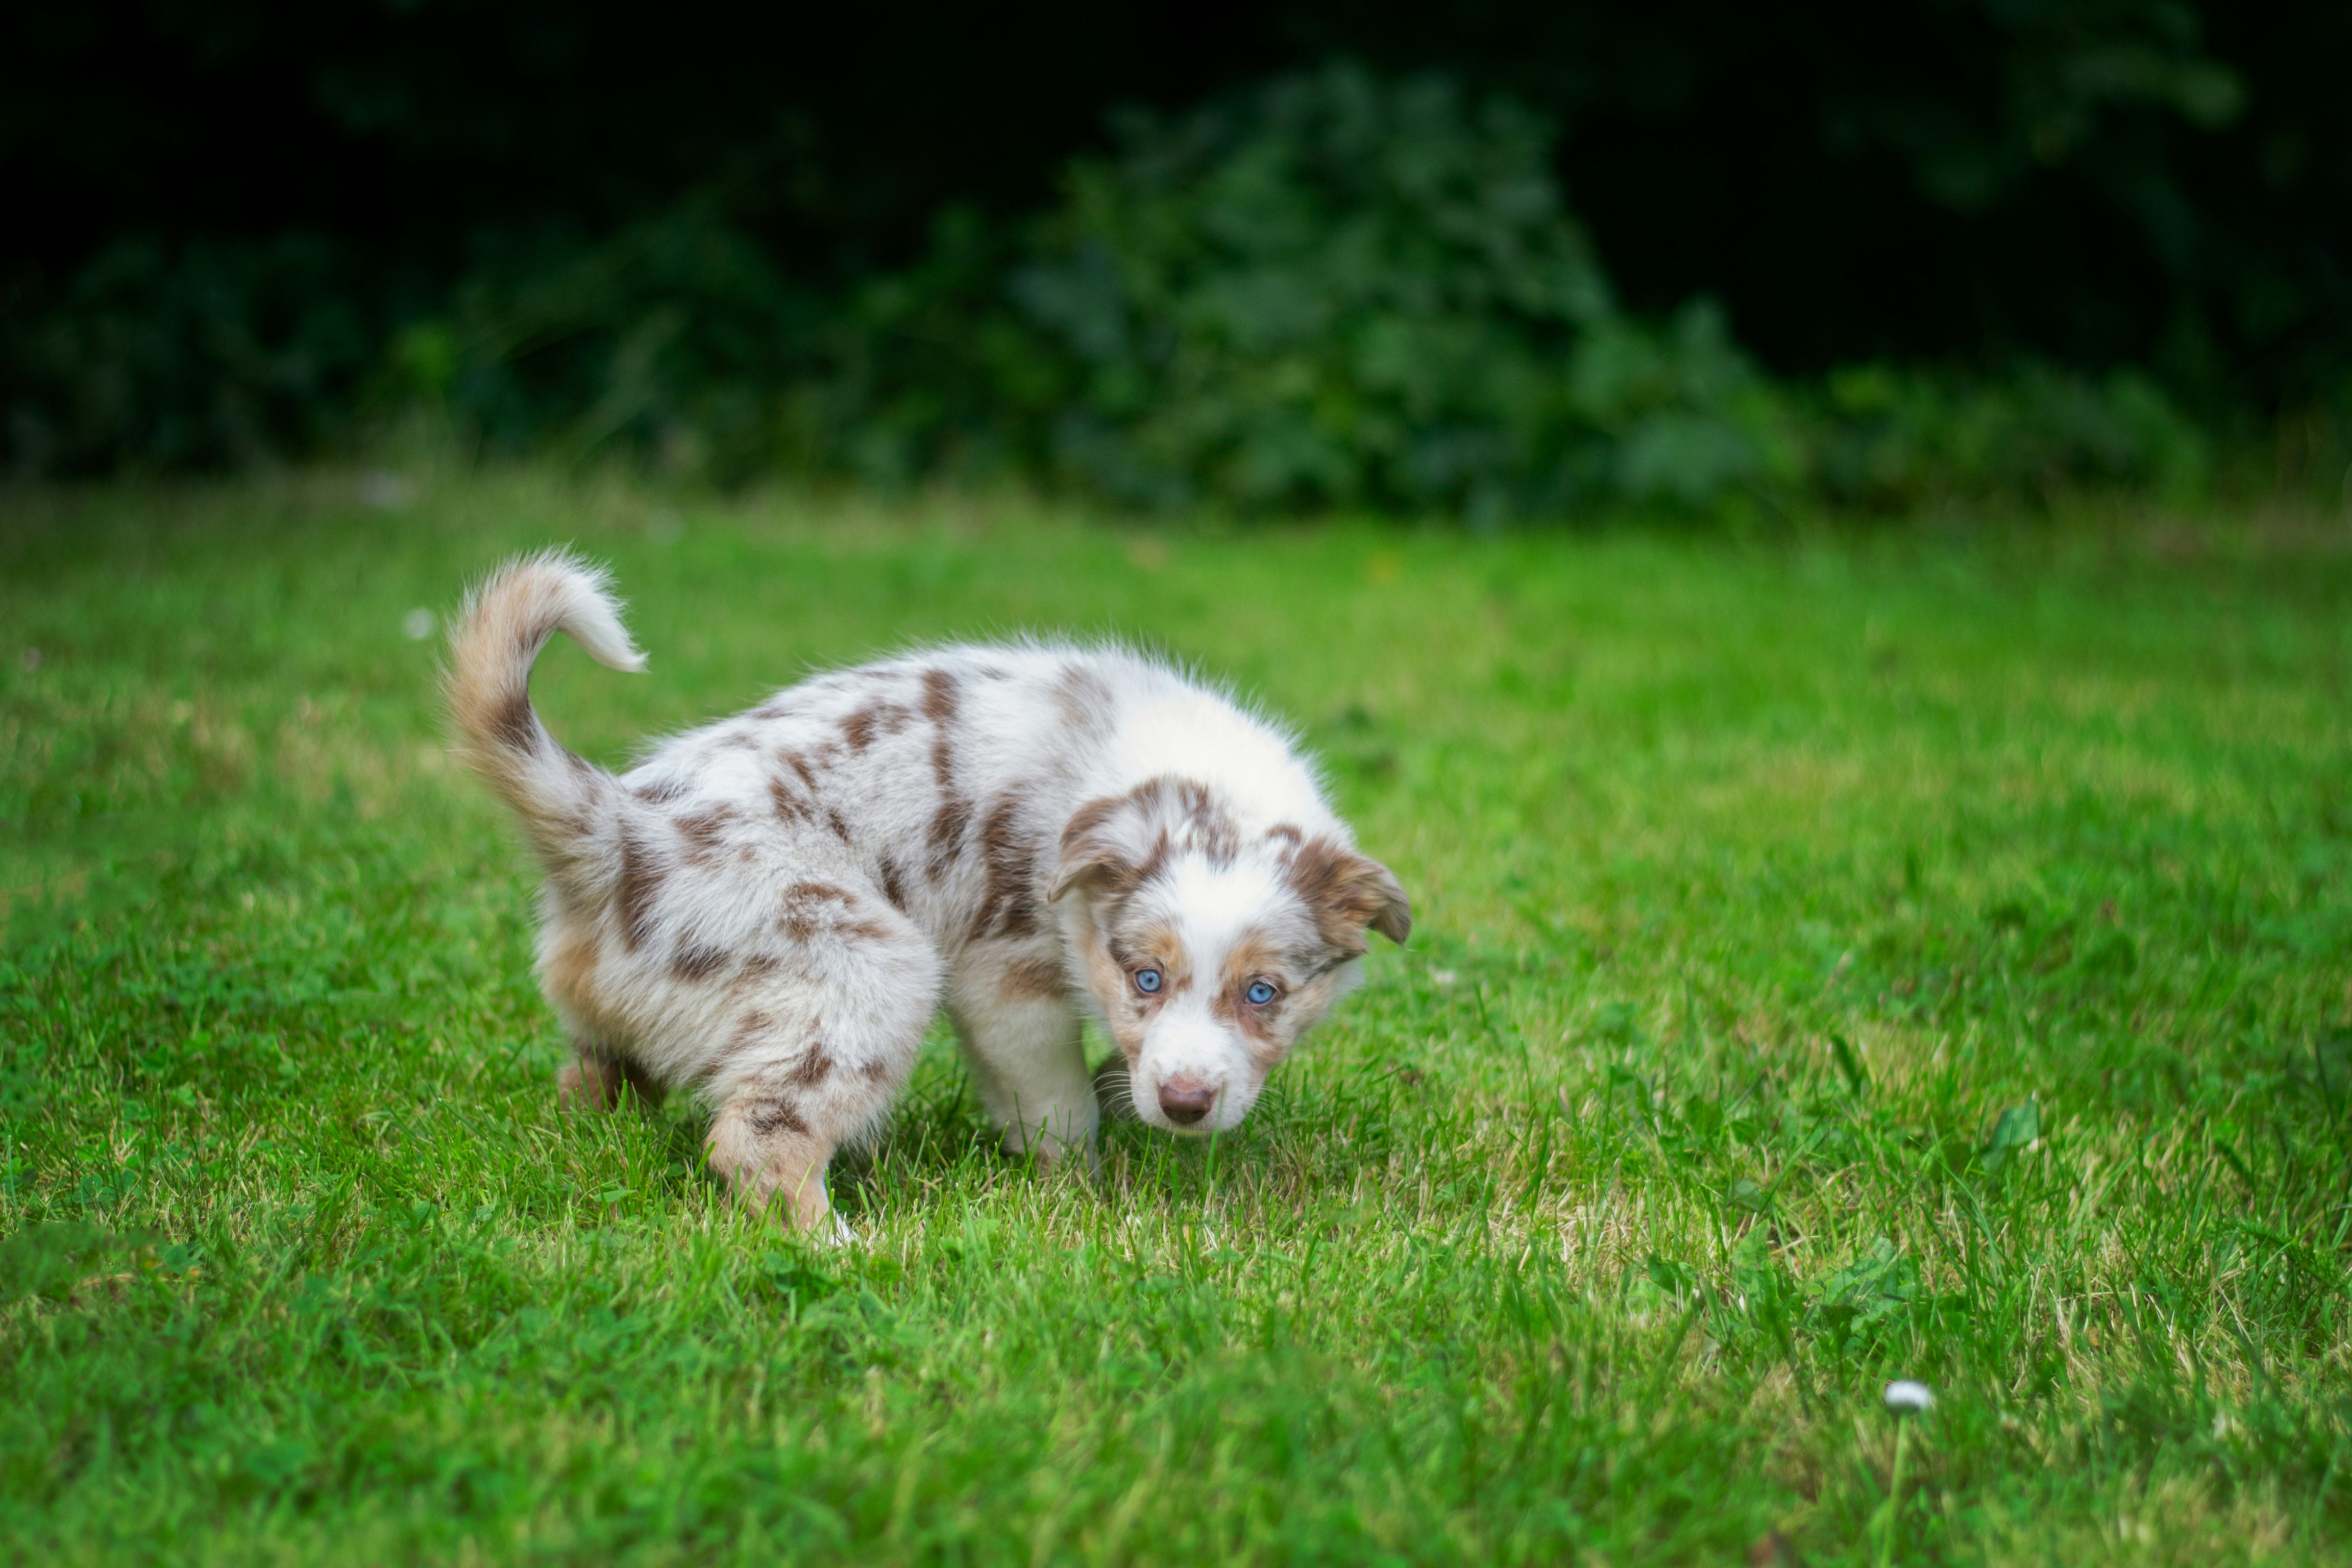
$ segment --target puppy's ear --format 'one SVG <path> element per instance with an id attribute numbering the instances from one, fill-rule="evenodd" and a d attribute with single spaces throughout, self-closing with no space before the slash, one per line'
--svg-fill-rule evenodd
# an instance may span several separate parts
<path id="1" fill-rule="evenodd" d="M 1080 805 L 1068 821 L 1060 842 L 1060 860 L 1047 891 L 1047 901 L 1056 901 L 1074 888 L 1083 884 L 1097 891 L 1118 891 L 1133 885 L 1139 876 L 1118 822 L 1128 797 L 1101 797 Z"/>
<path id="2" fill-rule="evenodd" d="M 1288 875 L 1291 885 L 1313 916 L 1325 943 L 1336 952 L 1351 956 L 1368 951 L 1363 933 L 1369 928 L 1401 944 L 1408 939 L 1412 927 L 1412 907 L 1396 877 L 1381 864 L 1330 840 L 1318 837 L 1303 845 L 1291 860 Z"/>

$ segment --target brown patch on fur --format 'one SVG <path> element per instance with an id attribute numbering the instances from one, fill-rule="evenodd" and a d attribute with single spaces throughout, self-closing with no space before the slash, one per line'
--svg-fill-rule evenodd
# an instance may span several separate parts
<path id="1" fill-rule="evenodd" d="M 1286 822 L 1276 824 L 1267 829 L 1265 837 L 1270 839 L 1285 839 L 1295 850 L 1303 841 L 1302 830 L 1295 825 Z"/>
<path id="2" fill-rule="evenodd" d="M 958 850 L 968 829 L 971 816 L 971 802 L 959 795 L 948 795 L 943 797 L 928 836 L 931 855 L 927 868 L 935 880 L 944 874 Z"/>
<path id="3" fill-rule="evenodd" d="M 1369 926 L 1402 944 L 1411 931 L 1411 906 L 1392 874 L 1380 864 L 1329 839 L 1319 837 L 1306 842 L 1286 867 L 1286 879 L 1312 915 L 1326 947 L 1349 958 L 1369 951 L 1363 933 Z"/>
<path id="4" fill-rule="evenodd" d="M 951 724 L 957 717 L 959 703 L 957 678 L 950 670 L 934 666 L 924 670 L 921 679 L 922 696 L 921 708 L 924 716 L 935 724 L 943 726 Z"/>
<path id="5" fill-rule="evenodd" d="M 903 915 L 908 912 L 908 901 L 903 881 L 903 872 L 895 858 L 884 853 L 879 861 L 879 877 L 886 898 L 894 909 Z"/>
<path id="6" fill-rule="evenodd" d="M 782 967 L 782 961 L 773 954 L 760 953 L 745 958 L 730 985 L 730 995 L 741 995 L 775 973 Z"/>
<path id="7" fill-rule="evenodd" d="M 1052 694 L 1066 725 L 1074 730 L 1087 731 L 1108 729 L 1116 713 L 1116 700 L 1109 688 L 1097 675 L 1081 665 L 1066 666 L 1053 685 Z"/>
<path id="8" fill-rule="evenodd" d="M 1017 800 L 1008 795 L 992 806 L 982 826 L 981 839 L 986 871 L 986 884 L 971 934 L 974 940 L 989 935 L 1024 936 L 1037 931 L 1039 910 L 1030 885 L 1037 850 L 1036 839 L 1020 823 Z"/>
<path id="9" fill-rule="evenodd" d="M 826 813 L 828 826 L 833 833 L 845 844 L 851 842 L 851 833 L 847 824 L 837 808 L 828 807 Z"/>
<path id="10" fill-rule="evenodd" d="M 689 944 L 680 947 L 672 959 L 669 971 L 677 979 L 688 982 L 698 982 L 706 978 L 725 963 L 729 953 L 723 949 L 711 945 Z"/>
<path id="11" fill-rule="evenodd" d="M 1066 825 L 1064 837 L 1066 845 L 1076 839 L 1094 834 L 1109 821 L 1126 803 L 1125 797 L 1103 796 L 1084 803 L 1075 810 Z"/>
<path id="12" fill-rule="evenodd" d="M 623 927 L 624 943 L 633 951 L 643 945 L 652 932 L 652 907 L 667 872 L 648 853 L 630 828 L 621 829 L 621 865 L 615 890 L 615 908 Z"/>
<path id="13" fill-rule="evenodd" d="M 698 1080 L 706 1080 L 715 1076 L 726 1063 L 758 1044 L 773 1026 L 773 1020 L 764 1012 L 752 1011 L 743 1016 L 720 1048 L 702 1064 L 697 1074 Z"/>
<path id="14" fill-rule="evenodd" d="M 1040 1000 L 1064 995 L 1067 989 L 1066 974 L 1060 963 L 1051 958 L 1027 958 L 1007 965 L 999 981 L 998 991 L 1008 1001 Z"/>
<path id="15" fill-rule="evenodd" d="M 1074 885 L 1086 881 L 1114 899 L 1121 897 L 1138 882 L 1137 868 L 1126 859 L 1105 829 L 1129 802 L 1126 796 L 1104 796 L 1081 804 L 1066 823 L 1060 844 L 1061 862 L 1048 896 L 1055 899 Z"/>
<path id="16" fill-rule="evenodd" d="M 794 1105 L 781 1098 L 750 1101 L 743 1106 L 743 1119 L 747 1127 L 760 1137 L 772 1137 L 782 1132 L 804 1135 L 809 1131 L 808 1125 Z"/>
<path id="17" fill-rule="evenodd" d="M 1150 789 L 1156 784 L 1163 790 L 1173 790 L 1181 822 L 1182 847 L 1201 853 L 1220 869 L 1229 866 L 1240 852 L 1239 830 L 1214 794 L 1205 785 L 1191 779 L 1150 780 L 1143 788 Z"/>
<path id="18" fill-rule="evenodd" d="M 892 1068 L 887 1058 L 875 1058 L 860 1065 L 858 1069 L 860 1076 L 868 1081 L 878 1082 L 887 1079 L 891 1076 Z"/>
<path id="19" fill-rule="evenodd" d="M 973 805 L 958 787 L 954 771 L 954 730 L 959 712 L 958 683 L 952 672 L 934 667 L 922 672 L 922 713 L 936 728 L 929 755 L 940 802 L 927 836 L 929 851 L 929 873 L 934 880 L 940 877 L 961 845 L 970 826 Z"/>
<path id="20" fill-rule="evenodd" d="M 878 735 L 895 735 L 911 721 L 908 710 L 901 705 L 884 700 L 877 699 L 853 711 L 841 722 L 843 736 L 853 752 L 863 753 Z"/>
<path id="21" fill-rule="evenodd" d="M 729 732 L 719 738 L 717 743 L 719 747 L 751 750 L 758 750 L 759 742 L 756 737 L 745 731 L 738 731 Z"/>
<path id="22" fill-rule="evenodd" d="M 1220 973 L 1220 991 L 1239 995 L 1255 977 L 1266 977 L 1280 985 L 1280 976 L 1285 967 L 1284 954 L 1262 936 L 1253 933 L 1235 942 L 1227 954 Z"/>
<path id="23" fill-rule="evenodd" d="M 823 1041 L 815 1039 L 791 1070 L 784 1075 L 784 1082 L 803 1089 L 814 1088 L 822 1083 L 832 1071 L 833 1062 Z"/>
<path id="24" fill-rule="evenodd" d="M 674 826 L 686 840 L 685 857 L 690 862 L 706 866 L 715 858 L 719 847 L 719 836 L 727 825 L 736 819 L 737 814 L 732 806 L 718 805 L 699 812 L 679 816 L 674 820 Z"/>
<path id="25" fill-rule="evenodd" d="M 516 690 L 502 700 L 488 718 L 488 726 L 494 739 L 501 745 L 521 752 L 536 750 L 539 728 L 526 686 Z"/>
<path id="26" fill-rule="evenodd" d="M 795 796 L 785 781 L 781 777 L 769 780 L 769 790 L 776 816 L 781 821 L 791 822 L 814 820 L 814 812 L 812 805 Z"/>
<path id="27" fill-rule="evenodd" d="M 1230 866 L 1241 848 L 1239 829 L 1215 793 L 1202 783 L 1174 775 L 1161 775 L 1143 782 L 1122 796 L 1101 797 L 1083 804 L 1071 816 L 1063 833 L 1061 862 L 1050 897 L 1082 880 L 1090 881 L 1115 901 L 1159 873 L 1171 855 L 1198 853 L 1220 869 Z M 1139 817 L 1149 842 L 1138 859 L 1111 828 L 1118 817 L 1130 813 Z M 1144 835 L 1124 835 L 1127 846 Z"/>
<path id="28" fill-rule="evenodd" d="M 799 752 L 788 751 L 781 754 L 780 761 L 795 773 L 809 791 L 814 792 L 817 787 L 816 778 L 807 760 Z"/>
<path id="29" fill-rule="evenodd" d="M 786 889 L 782 896 L 783 911 L 779 923 L 788 937 L 804 944 L 826 927 L 822 913 L 824 904 L 837 902 L 846 910 L 856 908 L 856 900 L 849 890 L 830 883 L 801 881 Z"/>
<path id="30" fill-rule="evenodd" d="M 675 779 L 660 779 L 633 786 L 631 793 L 637 799 L 650 805 L 661 805 L 676 801 L 688 794 L 689 786 L 682 781 Z"/>

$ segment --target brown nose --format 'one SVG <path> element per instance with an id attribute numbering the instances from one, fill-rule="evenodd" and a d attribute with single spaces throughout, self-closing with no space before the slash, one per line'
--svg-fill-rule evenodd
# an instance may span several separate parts
<path id="1" fill-rule="evenodd" d="M 1170 1120 L 1180 1125 L 1192 1125 L 1206 1115 L 1215 1101 L 1215 1091 L 1208 1084 L 1189 1076 L 1180 1076 L 1163 1081 L 1158 1094 L 1160 1106 Z"/>

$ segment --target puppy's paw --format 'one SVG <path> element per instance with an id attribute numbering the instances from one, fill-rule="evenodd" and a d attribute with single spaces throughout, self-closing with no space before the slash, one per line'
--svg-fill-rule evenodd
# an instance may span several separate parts
<path id="1" fill-rule="evenodd" d="M 576 1058 L 561 1068 L 557 1077 L 557 1098 L 560 1110 L 568 1114 L 608 1110 L 613 1100 L 617 1084 L 608 1080 L 608 1068 L 585 1058 Z"/>

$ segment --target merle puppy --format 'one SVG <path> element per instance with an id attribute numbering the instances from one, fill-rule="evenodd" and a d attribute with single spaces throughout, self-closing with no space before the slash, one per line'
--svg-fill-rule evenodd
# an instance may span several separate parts
<path id="1" fill-rule="evenodd" d="M 625 1083 L 648 1099 L 688 1087 L 714 1107 L 709 1159 L 755 1205 L 778 1197 L 802 1229 L 828 1226 L 824 1169 L 835 1149 L 876 1129 L 908 1076 L 930 1018 L 946 1005 L 984 1103 L 1011 1147 L 1051 1158 L 1092 1138 L 1099 1109 L 1081 1049 L 1080 1007 L 1099 1017 L 1122 1057 L 1135 1114 L 1156 1126 L 1198 1133 L 1236 1126 L 1292 1045 L 1351 984 L 1370 929 L 1403 942 L 1412 912 L 1395 877 L 1360 852 L 1286 736 L 1169 667 L 1116 647 L 953 646 L 812 679 L 745 712 L 667 741 L 617 778 L 567 751 L 541 726 L 528 695 L 534 658 L 560 629 L 613 668 L 642 669 L 603 572 L 561 552 L 512 562 L 472 594 L 455 637 L 448 698 L 473 764 L 518 813 L 546 870 L 538 972 L 579 1053 L 558 1081 L 566 1104 L 611 1106 Z"/>

